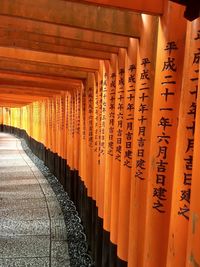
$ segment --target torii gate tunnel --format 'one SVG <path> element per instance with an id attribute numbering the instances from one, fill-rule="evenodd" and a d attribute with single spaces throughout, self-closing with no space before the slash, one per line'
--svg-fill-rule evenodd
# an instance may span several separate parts
<path id="1" fill-rule="evenodd" d="M 65 1 L 59 0 L 0 0 L 0 123 L 1 131 L 12 133 L 24 138 L 31 149 L 50 169 L 57 177 L 76 205 L 86 231 L 90 250 L 97 267 L 115 267 L 119 266 L 138 267 L 200 267 L 200 174 L 199 170 L 200 154 L 200 105 L 199 82 L 200 36 L 199 1 L 191 1 L 141 0 L 116 1 L 112 0 Z"/>

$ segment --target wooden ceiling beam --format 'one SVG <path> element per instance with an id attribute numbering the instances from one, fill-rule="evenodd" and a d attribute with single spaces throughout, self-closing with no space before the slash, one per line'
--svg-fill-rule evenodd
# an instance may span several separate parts
<path id="1" fill-rule="evenodd" d="M 63 78 L 78 79 L 85 80 L 87 77 L 87 72 L 82 70 L 79 69 L 81 68 L 73 69 L 69 68 L 71 67 L 59 66 L 59 65 L 43 63 L 24 60 L 11 59 L 3 57 L 0 57 L 0 72 L 7 71 L 21 74 L 40 75 L 45 75 L 56 78 Z"/>
<path id="2" fill-rule="evenodd" d="M 15 93 L 14 95 L 9 93 L 9 94 L 4 93 L 0 93 L 0 96 L 2 100 L 14 100 L 12 101 L 19 100 L 28 101 L 33 102 L 42 100 L 48 98 L 47 96 L 37 96 L 25 94 L 21 94 Z"/>
<path id="3" fill-rule="evenodd" d="M 152 1 L 146 0 L 124 0 L 126 1 L 118 0 L 81 0 L 82 3 L 93 4 L 100 6 L 107 6 L 117 8 L 122 8 L 131 10 L 136 12 L 150 14 L 159 15 L 163 14 L 164 4 L 164 0 L 150 0 Z M 77 1 L 78 0 L 75 0 L 73 1 Z M 80 1 L 80 0 L 78 1 L 79 3 Z"/>
<path id="4" fill-rule="evenodd" d="M 12 100 L 6 99 L 0 99 L 0 104 L 5 107 L 6 107 L 6 104 L 10 104 L 9 103 L 13 105 L 14 107 L 17 103 L 18 104 L 22 106 L 27 105 L 32 103 L 32 101 L 28 101 L 15 99 L 10 99 Z"/>
<path id="5" fill-rule="evenodd" d="M 142 23 L 140 14 L 131 11 L 118 9 L 113 9 L 105 7 L 101 7 L 93 5 L 89 5 L 70 1 L 50 0 L 0 0 L 0 14 L 5 15 L 24 18 L 38 21 L 42 21 L 54 24 L 63 25 L 84 29 L 88 29 L 96 31 L 112 33 L 127 36 L 138 38 L 140 37 L 140 30 Z"/>
<path id="6" fill-rule="evenodd" d="M 46 40 L 46 42 L 52 42 L 53 37 L 55 44 L 60 45 L 66 45 L 73 41 L 73 47 L 79 47 L 83 48 L 84 46 L 88 46 L 88 49 L 94 49 L 94 45 L 98 46 L 97 50 L 101 50 L 101 45 L 104 50 L 106 46 L 107 49 L 123 47 L 121 48 L 127 48 L 128 46 L 129 38 L 125 36 L 121 36 L 114 34 L 97 32 L 89 30 L 83 29 L 74 28 L 66 26 L 61 25 L 51 24 L 39 21 L 35 21 L 28 19 L 21 19 L 23 18 L 4 16 L 0 15 L 0 20 L 1 22 L 0 27 L 11 31 L 12 29 L 17 31 L 21 31 L 25 34 L 32 34 L 32 38 L 38 38 L 37 35 Z"/>
<path id="7" fill-rule="evenodd" d="M 8 102 L 2 101 L 2 103 L 0 99 L 0 107 L 9 108 L 20 108 L 26 105 L 27 104 L 22 103 L 24 104 L 15 103 L 11 102 Z"/>
<path id="8" fill-rule="evenodd" d="M 40 83 L 33 81 L 23 81 L 12 79 L 1 78 L 0 81 L 0 86 L 8 86 L 6 85 L 21 86 L 26 87 L 31 89 L 33 87 L 37 87 L 42 89 L 46 88 L 53 89 L 59 91 L 66 91 L 76 89 L 80 88 L 79 87 L 72 85 L 65 84 L 67 85 L 65 86 L 55 87 L 55 86 L 50 84 L 44 83 Z"/>
<path id="9" fill-rule="evenodd" d="M 83 49 L 71 47 L 59 46 L 40 42 L 25 40 L 16 39 L 12 38 L 11 39 L 5 38 L 0 38 L 0 46 L 4 47 L 19 48 L 26 49 L 34 51 L 43 52 L 55 53 L 55 54 L 75 56 L 86 58 L 90 58 L 106 60 L 110 60 L 111 56 L 111 54 L 107 52 Z"/>
<path id="10" fill-rule="evenodd" d="M 70 79 L 53 79 L 49 77 L 28 75 L 24 75 L 15 73 L 5 72 L 0 72 L 0 81 L 5 80 L 12 80 L 28 82 L 34 82 L 42 85 L 43 84 L 48 85 L 46 86 L 51 86 L 54 88 L 66 89 L 64 88 L 67 86 L 81 87 L 82 83 L 80 80 Z"/>
<path id="11" fill-rule="evenodd" d="M 23 87 L 7 86 L 0 86 L 0 94 L 13 94 L 24 95 L 22 94 L 29 95 L 40 96 L 44 97 L 48 97 L 56 95 L 61 95 L 62 93 L 62 91 L 50 91 L 46 89 L 37 89 L 37 90 L 32 88 L 27 89 L 27 87 Z"/>
<path id="12" fill-rule="evenodd" d="M 81 57 L 76 57 L 65 55 L 56 55 L 58 54 L 39 52 L 26 50 L 24 49 L 10 48 L 0 47 L 0 57 L 7 57 L 5 58 L 24 60 L 43 63 L 60 65 L 61 66 L 66 66 L 71 67 L 75 69 L 77 68 L 88 69 L 92 71 L 95 71 L 99 69 L 99 60 L 95 59 L 89 59 Z"/>

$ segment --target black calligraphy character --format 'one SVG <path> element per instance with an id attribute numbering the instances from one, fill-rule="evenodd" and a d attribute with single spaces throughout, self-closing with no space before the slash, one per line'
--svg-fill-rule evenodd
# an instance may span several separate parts
<path id="1" fill-rule="evenodd" d="M 174 77 L 171 75 L 165 75 L 164 78 L 167 79 L 160 83 L 163 85 L 168 84 L 176 84 L 176 81 L 172 80 L 170 80 L 172 81 L 168 80 Z"/>
<path id="2" fill-rule="evenodd" d="M 179 210 L 178 215 L 184 216 L 187 220 L 189 220 L 189 216 L 185 214 L 189 212 L 189 208 L 185 205 L 182 207 L 180 207 L 180 212 Z"/>
<path id="3" fill-rule="evenodd" d="M 165 181 L 166 177 L 164 174 L 157 174 L 156 177 L 156 183 L 158 184 L 162 184 L 164 186 L 165 185 Z"/>
<path id="4" fill-rule="evenodd" d="M 144 180 L 143 173 L 141 170 L 142 169 L 138 169 L 136 172 L 135 177 L 141 179 L 139 180 Z"/>
<path id="5" fill-rule="evenodd" d="M 157 135 L 158 141 L 157 143 L 164 142 L 167 144 L 169 144 L 169 142 L 170 136 L 166 136 L 165 133 L 166 132 L 161 133 L 164 135 L 158 136 Z"/>
<path id="6" fill-rule="evenodd" d="M 118 99 L 120 102 L 124 99 L 123 95 L 120 94 L 118 98 Z"/>
<path id="7" fill-rule="evenodd" d="M 129 132 L 126 133 L 126 138 L 127 140 L 131 140 L 132 138 L 133 133 Z"/>
<path id="8" fill-rule="evenodd" d="M 171 42 L 167 42 L 167 45 L 165 49 L 163 50 L 169 51 L 169 55 L 171 55 L 172 50 L 177 50 L 178 49 L 175 42 L 173 41 Z"/>
<path id="9" fill-rule="evenodd" d="M 193 103 L 191 104 L 188 112 L 186 113 L 189 115 L 193 115 L 194 120 L 196 116 L 196 103 L 195 102 L 191 102 Z"/>
<path id="10" fill-rule="evenodd" d="M 116 80 L 111 80 L 110 87 L 112 88 L 116 88 Z"/>
<path id="11" fill-rule="evenodd" d="M 144 111 L 148 111 L 147 105 L 145 104 L 143 104 L 141 103 L 138 111 L 141 112 L 142 112 L 143 115 Z"/>
<path id="12" fill-rule="evenodd" d="M 141 126 L 140 128 L 139 126 L 139 131 L 138 136 L 143 135 L 141 136 L 145 136 L 145 132 L 146 128 L 145 126 Z"/>
<path id="13" fill-rule="evenodd" d="M 139 168 L 145 170 L 145 165 L 146 161 L 142 159 L 140 159 L 136 161 L 136 168 Z"/>
<path id="14" fill-rule="evenodd" d="M 132 151 L 131 150 L 127 150 L 126 152 L 125 150 L 125 153 L 124 157 L 127 158 L 132 159 Z"/>
<path id="15" fill-rule="evenodd" d="M 142 101 L 143 103 L 145 99 L 146 98 L 150 97 L 143 92 L 141 96 L 139 97 Z"/>
<path id="16" fill-rule="evenodd" d="M 168 88 L 165 88 L 165 92 L 162 92 L 161 95 L 162 96 L 166 97 L 165 98 L 166 103 L 168 100 L 168 96 L 170 96 L 171 94 L 171 96 L 175 94 L 174 92 L 170 92 Z"/>
<path id="17" fill-rule="evenodd" d="M 160 161 L 156 162 L 157 167 L 157 171 L 160 172 L 165 172 L 166 170 L 166 165 L 168 165 L 168 162 L 164 161 L 161 159 Z"/>
<path id="18" fill-rule="evenodd" d="M 184 185 L 191 185 L 192 175 L 191 173 L 184 173 Z"/>
<path id="19" fill-rule="evenodd" d="M 115 113 L 114 112 L 110 112 L 109 115 L 110 119 L 114 119 L 115 115 Z"/>
<path id="20" fill-rule="evenodd" d="M 146 119 L 143 115 L 137 120 L 141 122 L 141 125 L 143 125 L 143 122 L 147 120 L 147 117 Z"/>
<path id="21" fill-rule="evenodd" d="M 115 72 L 114 74 L 113 72 L 111 75 L 111 78 L 115 78 L 116 76 Z"/>
<path id="22" fill-rule="evenodd" d="M 124 104 L 120 103 L 118 105 L 118 110 L 122 111 L 123 109 L 123 105 Z"/>
<path id="23" fill-rule="evenodd" d="M 193 138 L 191 139 L 189 138 L 187 139 L 188 143 L 186 151 L 186 153 L 191 150 L 192 151 L 193 151 L 194 145 L 194 139 Z"/>
<path id="24" fill-rule="evenodd" d="M 131 148 L 132 142 L 126 142 L 126 147 L 127 149 Z"/>
<path id="25" fill-rule="evenodd" d="M 119 71 L 119 75 L 123 75 L 125 72 L 125 71 L 122 67 Z"/>
<path id="26" fill-rule="evenodd" d="M 184 158 L 186 170 L 192 170 L 193 160 L 193 156 L 189 155 L 191 156 L 188 156 L 188 158 Z"/>
<path id="27" fill-rule="evenodd" d="M 135 83 L 136 82 L 135 78 L 135 74 L 131 74 L 128 79 L 128 82 L 131 83 Z"/>
<path id="28" fill-rule="evenodd" d="M 127 122 L 127 130 L 130 130 L 130 132 L 133 128 L 133 123 L 131 122 Z"/>
<path id="29" fill-rule="evenodd" d="M 124 78 L 122 77 L 120 77 L 119 82 L 120 89 L 122 89 L 124 85 Z"/>
<path id="30" fill-rule="evenodd" d="M 117 126 L 119 127 L 117 128 L 122 128 L 123 126 L 123 121 L 121 120 L 119 120 Z"/>
<path id="31" fill-rule="evenodd" d="M 132 168 L 131 163 L 131 161 L 127 159 L 125 160 L 123 165 L 129 168 Z"/>
<path id="32" fill-rule="evenodd" d="M 149 76 L 149 71 L 144 69 L 143 72 L 141 72 L 140 80 L 144 80 L 145 79 L 149 80 L 150 79 Z"/>
<path id="33" fill-rule="evenodd" d="M 122 146 L 120 145 L 116 147 L 116 152 L 120 154 L 121 154 Z"/>
<path id="34" fill-rule="evenodd" d="M 123 112 L 122 114 L 121 112 L 117 114 L 118 120 L 123 120 Z"/>
<path id="35" fill-rule="evenodd" d="M 169 147 L 165 146 L 159 146 L 159 151 L 157 157 L 160 157 L 162 154 L 163 157 L 161 158 L 166 159 L 167 155 L 167 148 Z"/>
<path id="36" fill-rule="evenodd" d="M 153 191 L 153 197 L 156 197 L 161 200 L 166 200 L 166 195 L 164 194 L 168 191 L 163 187 L 158 187 L 160 188 L 154 188 Z"/>
<path id="37" fill-rule="evenodd" d="M 121 130 L 123 129 L 118 129 L 117 132 L 117 136 L 122 136 L 123 131 Z"/>
<path id="38" fill-rule="evenodd" d="M 190 91 L 190 94 L 195 96 L 195 101 L 197 99 L 198 87 L 196 84 L 195 89 L 194 91 Z"/>
<path id="39" fill-rule="evenodd" d="M 132 71 L 136 69 L 136 68 L 134 64 L 131 64 L 129 67 L 129 71 L 132 72 L 134 72 Z"/>
<path id="40" fill-rule="evenodd" d="M 138 149 L 137 154 L 138 157 L 144 157 L 144 149 Z"/>
<path id="41" fill-rule="evenodd" d="M 171 71 L 176 72 L 176 66 L 174 62 L 175 60 L 175 58 L 172 58 L 168 57 L 168 61 L 165 61 L 164 64 L 162 71 L 166 70 L 170 70 Z"/>
<path id="42" fill-rule="evenodd" d="M 200 57 L 200 52 L 197 52 L 198 53 L 194 53 L 194 57 L 192 65 L 193 64 L 199 64 L 200 60 L 199 61 Z M 200 51 L 200 49 L 198 50 Z"/>
<path id="43" fill-rule="evenodd" d="M 184 200 L 188 202 L 189 203 L 190 203 L 191 189 L 187 189 L 189 190 L 181 190 L 181 197 L 180 201 L 183 201 Z"/>
<path id="44" fill-rule="evenodd" d="M 141 137 L 142 138 L 137 139 L 138 143 L 139 148 L 140 147 L 144 147 L 144 142 L 145 144 L 146 139 L 145 139 Z"/>
<path id="45" fill-rule="evenodd" d="M 128 103 L 127 108 L 127 110 L 132 111 L 130 110 L 134 110 L 134 104 L 132 103 Z"/>
<path id="46" fill-rule="evenodd" d="M 186 128 L 188 128 L 186 129 L 192 131 L 192 135 L 194 136 L 195 130 L 195 121 L 193 121 L 191 126 L 187 126 Z"/>
<path id="47" fill-rule="evenodd" d="M 164 131 L 165 131 L 166 127 L 170 127 L 173 125 L 169 122 L 169 118 L 161 117 L 160 122 L 159 120 L 158 126 L 162 126 Z"/>
<path id="48" fill-rule="evenodd" d="M 158 198 L 157 202 L 154 202 L 153 204 L 153 208 L 157 210 L 157 211 L 161 213 L 165 213 L 165 211 L 160 208 L 163 208 L 164 206 Z"/>
<path id="49" fill-rule="evenodd" d="M 151 63 L 148 58 L 143 58 L 142 61 L 141 65 L 144 66 L 145 69 L 148 63 L 149 65 Z"/>
<path id="50" fill-rule="evenodd" d="M 128 94 L 130 95 L 126 98 L 129 99 L 131 102 L 134 98 L 134 95 L 132 94 Z"/>

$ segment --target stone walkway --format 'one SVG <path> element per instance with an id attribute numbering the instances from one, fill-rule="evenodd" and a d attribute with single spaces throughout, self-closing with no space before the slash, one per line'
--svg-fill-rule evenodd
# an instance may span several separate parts
<path id="1" fill-rule="evenodd" d="M 0 133 L 0 267 L 66 267 L 70 266 L 69 260 L 67 240 L 67 234 L 62 212 L 57 199 L 53 191 L 47 181 L 42 174 L 22 149 L 20 140 L 9 134 Z"/>

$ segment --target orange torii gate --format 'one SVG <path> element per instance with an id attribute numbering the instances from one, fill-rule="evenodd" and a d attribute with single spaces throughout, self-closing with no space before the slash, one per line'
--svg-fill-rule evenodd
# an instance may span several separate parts
<path id="1" fill-rule="evenodd" d="M 21 9 L 18 5 L 20 0 L 3 0 L 0 4 L 0 18 L 2 22 L 0 29 L 0 126 L 2 130 L 23 136 L 35 154 L 39 156 L 58 178 L 76 205 L 86 231 L 90 251 L 97 267 L 166 267 L 200 266 L 199 248 L 200 244 L 199 219 L 200 213 L 198 197 L 199 188 L 198 173 L 199 151 L 199 96 L 200 18 L 188 22 L 184 17 L 185 7 L 169 1 L 130 1 L 94 0 L 80 1 L 40 0 L 38 4 L 33 1 L 21 0 Z M 59 16 L 59 11 L 65 12 L 66 7 L 82 11 L 85 15 L 91 12 L 87 22 L 69 12 L 69 17 Z M 47 3 L 51 9 L 42 20 L 41 13 L 46 7 Z M 30 1 L 33 9 L 30 16 L 27 7 Z M 13 37 L 17 40 L 11 48 Z M 40 14 L 36 10 L 41 3 Z M 104 13 L 106 20 L 100 22 Z M 12 1 L 16 9 L 10 8 Z"/>

